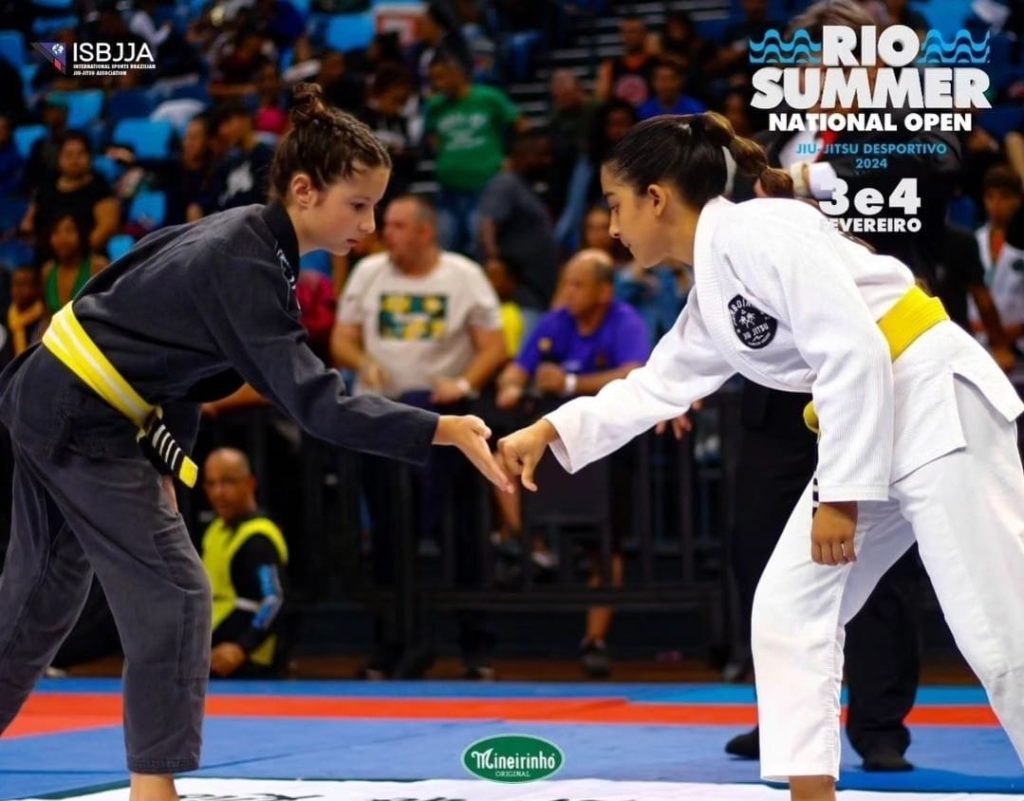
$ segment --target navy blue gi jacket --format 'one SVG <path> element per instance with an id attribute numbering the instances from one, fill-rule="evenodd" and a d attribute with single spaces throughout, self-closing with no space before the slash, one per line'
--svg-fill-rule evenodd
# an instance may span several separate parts
<path id="1" fill-rule="evenodd" d="M 76 316 L 101 351 L 146 401 L 163 406 L 166 424 L 185 449 L 192 449 L 202 402 L 223 398 L 247 382 L 313 436 L 339 446 L 416 463 L 426 462 L 438 415 L 373 396 L 348 397 L 339 373 L 326 367 L 308 346 L 295 293 L 299 257 L 296 233 L 282 205 L 271 203 L 226 211 L 189 224 L 161 229 L 142 239 L 129 253 L 93 278 L 73 301 Z M 10 427 L 15 416 L 49 447 L 85 437 L 94 456 L 117 455 L 118 443 L 103 443 L 104 432 L 134 435 L 134 427 L 84 385 L 48 352 L 28 351 L 0 377 L 0 391 L 8 396 L 13 375 L 25 364 L 15 412 L 5 396 L 1 415 Z"/>

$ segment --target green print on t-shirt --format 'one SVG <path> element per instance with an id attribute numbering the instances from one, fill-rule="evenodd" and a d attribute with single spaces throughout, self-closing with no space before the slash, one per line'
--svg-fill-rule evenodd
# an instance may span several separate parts
<path id="1" fill-rule="evenodd" d="M 381 340 L 415 340 L 438 341 L 444 338 L 447 332 L 448 296 L 439 294 L 418 295 L 405 293 L 381 293 L 378 315 L 378 332 Z"/>

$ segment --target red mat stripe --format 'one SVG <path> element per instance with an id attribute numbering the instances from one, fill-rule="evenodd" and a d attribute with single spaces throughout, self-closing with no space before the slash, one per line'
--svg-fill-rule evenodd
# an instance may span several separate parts
<path id="1" fill-rule="evenodd" d="M 633 704 L 622 698 L 553 699 L 405 699 L 269 696 L 212 696 L 207 700 L 207 713 L 212 716 L 285 718 L 420 720 L 489 720 L 637 725 L 715 725 L 748 726 L 757 722 L 755 705 L 667 704 Z M 122 715 L 121 696 L 89 694 L 39 694 L 31 697 L 5 736 L 25 736 L 80 730 L 120 724 Z M 987 706 L 920 706 L 912 711 L 907 721 L 909 725 L 994 727 L 1000 724 Z"/>

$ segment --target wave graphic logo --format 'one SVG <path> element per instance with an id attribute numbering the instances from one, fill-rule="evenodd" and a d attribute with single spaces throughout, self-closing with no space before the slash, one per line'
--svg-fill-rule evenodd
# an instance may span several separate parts
<path id="1" fill-rule="evenodd" d="M 821 64 L 822 45 L 812 41 L 806 30 L 799 30 L 794 34 L 791 42 L 786 42 L 777 29 L 769 29 L 761 41 L 748 40 L 749 52 L 749 60 L 751 64 L 793 65 L 804 64 Z"/>
<path id="2" fill-rule="evenodd" d="M 930 30 L 923 43 L 918 63 L 925 64 L 978 64 L 987 63 L 990 59 L 990 46 L 989 41 L 990 33 L 986 32 L 984 38 L 979 42 L 975 42 L 969 31 L 961 28 L 950 42 L 946 42 L 938 31 Z"/>

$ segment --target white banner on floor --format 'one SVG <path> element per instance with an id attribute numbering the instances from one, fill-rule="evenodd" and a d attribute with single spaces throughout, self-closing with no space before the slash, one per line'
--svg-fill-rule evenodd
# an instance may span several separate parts
<path id="1" fill-rule="evenodd" d="M 524 785 L 501 785 L 478 780 L 436 780 L 405 782 L 248 780 L 191 778 L 179 780 L 182 801 L 785 801 L 789 793 L 758 785 L 737 785 L 593 780 L 550 780 Z M 839 792 L 839 801 L 1007 801 L 1008 795 L 953 793 L 887 793 L 860 791 Z M 74 801 L 128 801 L 128 788 L 79 795 L 67 794 L 63 798 Z"/>

